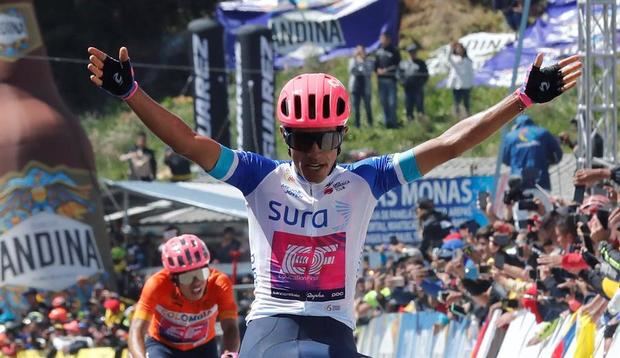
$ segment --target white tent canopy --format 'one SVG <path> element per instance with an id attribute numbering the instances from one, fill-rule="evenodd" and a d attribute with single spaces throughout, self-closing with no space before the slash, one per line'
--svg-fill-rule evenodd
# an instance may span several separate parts
<path id="1" fill-rule="evenodd" d="M 227 184 L 219 183 L 209 183 L 187 182 L 176 183 L 164 182 L 122 181 L 116 181 L 104 180 L 106 186 L 139 195 L 161 200 L 165 200 L 199 208 L 227 215 L 241 219 L 247 219 L 247 211 L 244 198 L 241 192 L 237 189 Z"/>

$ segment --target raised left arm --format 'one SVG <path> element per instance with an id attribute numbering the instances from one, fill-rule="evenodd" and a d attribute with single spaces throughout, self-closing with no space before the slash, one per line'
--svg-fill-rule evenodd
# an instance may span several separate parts
<path id="1" fill-rule="evenodd" d="M 429 140 L 413 148 L 417 164 L 421 174 L 425 174 L 437 166 L 460 155 L 485 140 L 516 116 L 534 103 L 544 103 L 549 101 L 575 86 L 578 78 L 581 74 L 579 56 L 572 56 L 562 60 L 553 66 L 540 69 L 543 59 L 543 54 L 538 54 L 529 75 L 528 79 L 523 87 L 488 109 L 463 120 L 454 125 L 438 137 Z"/>

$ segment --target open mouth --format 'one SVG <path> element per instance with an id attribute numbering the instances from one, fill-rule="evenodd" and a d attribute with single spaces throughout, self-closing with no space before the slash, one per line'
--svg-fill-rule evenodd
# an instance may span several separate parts
<path id="1" fill-rule="evenodd" d="M 311 170 L 316 171 L 320 170 L 323 166 L 322 164 L 307 164 L 306 167 Z"/>

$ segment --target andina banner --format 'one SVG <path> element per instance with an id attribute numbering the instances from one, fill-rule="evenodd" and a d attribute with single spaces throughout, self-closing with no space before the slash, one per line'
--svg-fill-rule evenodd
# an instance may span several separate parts
<path id="1" fill-rule="evenodd" d="M 378 48 L 380 33 L 385 32 L 392 34 L 392 38 L 397 39 L 399 15 L 397 0 L 342 0 L 329 3 L 321 2 L 311 2 L 304 7 L 286 6 L 269 7 L 249 6 L 244 1 L 226 1 L 218 4 L 217 15 L 218 20 L 225 28 L 227 63 L 228 67 L 234 67 L 234 47 L 236 30 L 245 25 L 257 25 L 269 27 L 273 34 L 273 41 L 276 54 L 275 63 L 276 67 L 301 66 L 307 57 L 317 57 L 322 61 L 341 56 L 348 56 L 357 45 L 362 45 L 369 49 Z"/>

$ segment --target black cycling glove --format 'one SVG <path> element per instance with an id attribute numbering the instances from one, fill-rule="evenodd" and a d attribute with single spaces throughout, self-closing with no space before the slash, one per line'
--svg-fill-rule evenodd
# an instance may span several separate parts
<path id="1" fill-rule="evenodd" d="M 521 100 L 526 107 L 530 107 L 534 103 L 545 103 L 550 101 L 561 94 L 564 83 L 562 78 L 562 74 L 560 70 L 560 66 L 557 64 L 552 66 L 541 68 L 534 66 L 529 71 L 526 82 L 517 90 L 517 92 Z"/>
<path id="2" fill-rule="evenodd" d="M 134 74 L 133 69 L 129 60 L 121 62 L 109 56 L 107 56 L 104 62 L 102 80 L 102 88 L 109 93 L 124 100 L 129 99 L 136 91 L 138 87 L 138 83 L 134 79 Z"/>

